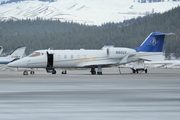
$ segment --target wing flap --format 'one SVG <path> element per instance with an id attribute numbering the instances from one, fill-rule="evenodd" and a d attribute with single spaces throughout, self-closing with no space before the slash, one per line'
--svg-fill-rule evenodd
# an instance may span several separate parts
<path id="1" fill-rule="evenodd" d="M 106 67 L 114 66 L 119 62 L 116 60 L 110 59 L 112 60 L 105 60 L 101 61 L 103 60 L 98 61 L 94 61 L 82 62 L 78 64 L 77 63 L 77 67 L 95 67 L 99 66 Z"/>

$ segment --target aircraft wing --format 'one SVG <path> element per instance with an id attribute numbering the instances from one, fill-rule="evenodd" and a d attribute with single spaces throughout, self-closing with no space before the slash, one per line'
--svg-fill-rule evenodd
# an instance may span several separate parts
<path id="1" fill-rule="evenodd" d="M 102 58 L 86 59 L 78 61 L 77 62 L 77 66 L 75 67 L 88 67 L 86 68 L 93 67 L 98 67 L 96 66 L 106 67 L 117 66 L 122 64 L 126 64 L 130 62 L 132 62 L 132 60 L 138 61 L 139 60 L 152 61 L 152 56 L 155 57 L 157 57 L 157 55 L 161 55 L 161 53 L 141 53 L 137 54 L 131 53 L 130 54 L 126 54 L 123 58 L 119 59 L 103 58 Z M 136 59 L 133 59 L 134 58 Z"/>
<path id="2" fill-rule="evenodd" d="M 77 64 L 77 67 L 88 67 L 86 68 L 93 67 L 98 67 L 96 66 L 107 67 L 116 66 L 116 63 L 118 63 L 118 60 L 112 59 L 105 59 L 101 60 L 96 60 L 92 61 L 94 60 L 90 61 L 86 61 L 80 62 Z"/>
<path id="3" fill-rule="evenodd" d="M 86 62 L 86 60 L 80 61 L 77 65 L 77 67 L 95 67 L 99 66 L 104 67 L 108 67 L 117 66 L 121 64 L 125 64 L 129 62 L 128 59 L 128 58 L 133 56 L 136 54 L 127 54 L 121 59 L 116 59 L 110 58 L 106 58 L 94 60 L 88 60 L 88 58 Z"/>

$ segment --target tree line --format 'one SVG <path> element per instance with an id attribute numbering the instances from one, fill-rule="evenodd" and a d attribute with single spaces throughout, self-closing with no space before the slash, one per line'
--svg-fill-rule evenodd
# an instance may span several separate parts
<path id="1" fill-rule="evenodd" d="M 55 21 L 51 20 L 44 20 L 40 18 L 33 20 L 30 19 L 14 21 L 15 20 L 1 21 L 0 24 L 0 46 L 4 46 L 4 52 L 8 52 L 13 49 L 19 46 L 27 46 L 26 53 L 27 55 L 34 51 L 34 50 L 51 48 L 56 49 L 78 49 L 82 48 L 89 49 L 99 49 L 105 44 L 113 44 L 119 47 L 128 47 L 135 48 L 139 46 L 151 32 L 155 31 L 170 32 L 176 33 L 175 35 L 167 36 L 165 42 L 164 49 L 167 58 L 173 55 L 178 58 L 180 55 L 180 16 L 179 12 L 180 10 L 180 6 L 169 11 L 162 14 L 157 14 L 149 15 L 145 17 L 139 17 L 136 19 L 127 20 L 123 22 L 115 23 L 106 23 L 99 26 L 93 25 L 95 26 L 89 26 L 84 24 L 80 24 L 71 22 L 62 22 L 58 20 Z"/>

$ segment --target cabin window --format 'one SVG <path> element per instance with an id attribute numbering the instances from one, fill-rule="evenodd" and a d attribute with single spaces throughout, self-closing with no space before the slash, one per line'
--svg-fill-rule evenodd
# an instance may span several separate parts
<path id="1" fill-rule="evenodd" d="M 60 55 L 58 55 L 58 59 L 61 59 Z"/>
<path id="2" fill-rule="evenodd" d="M 65 60 L 67 57 L 67 55 L 64 55 Z"/>
<path id="3" fill-rule="evenodd" d="M 109 55 L 109 49 L 107 49 L 107 55 Z"/>

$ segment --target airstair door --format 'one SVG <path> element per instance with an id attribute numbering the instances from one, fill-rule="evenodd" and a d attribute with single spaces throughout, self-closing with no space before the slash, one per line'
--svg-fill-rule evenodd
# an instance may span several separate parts
<path id="1" fill-rule="evenodd" d="M 53 68 L 54 55 L 53 54 L 49 54 L 47 51 L 47 68 Z"/>

